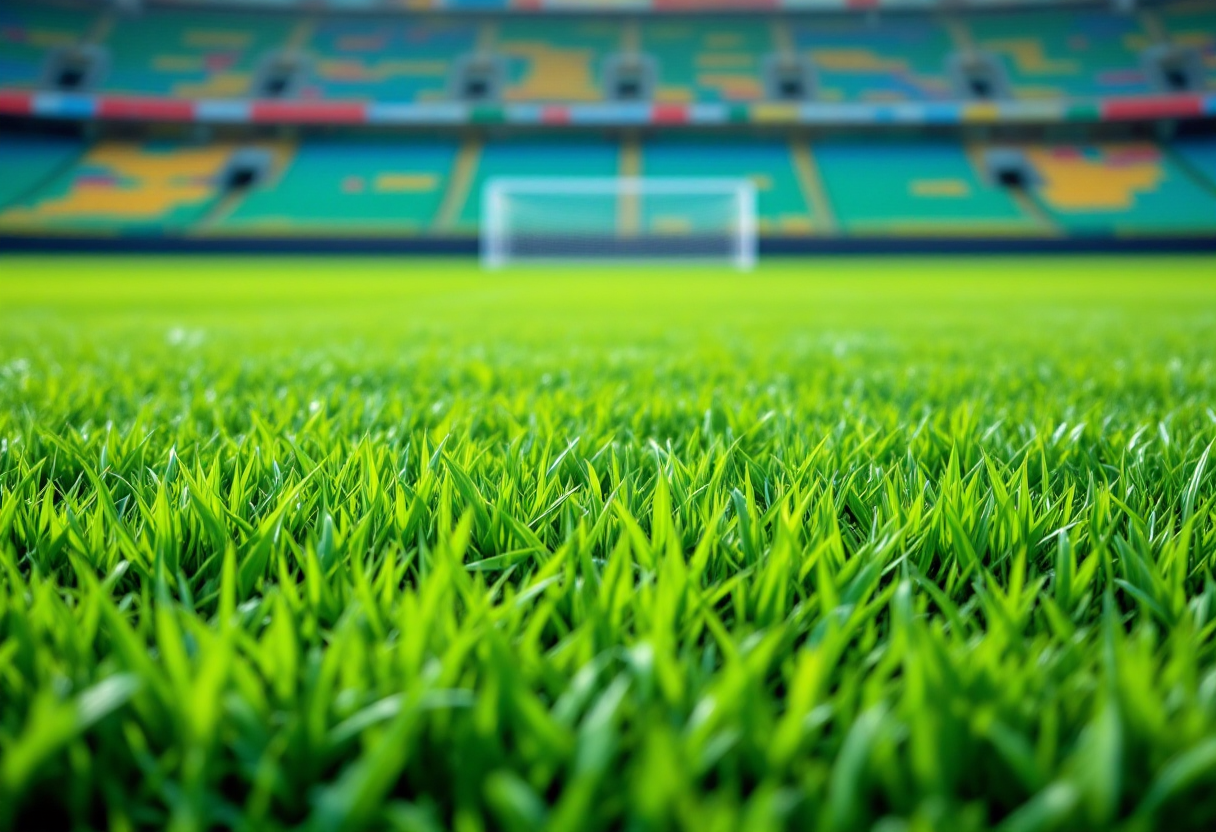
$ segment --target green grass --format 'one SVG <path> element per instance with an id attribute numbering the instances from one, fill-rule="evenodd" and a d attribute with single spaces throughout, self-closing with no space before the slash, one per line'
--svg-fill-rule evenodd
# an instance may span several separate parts
<path id="1" fill-rule="evenodd" d="M 1209 259 L 822 260 L 767 264 L 755 275 L 510 273 L 487 278 L 466 264 L 381 261 L 14 259 L 0 260 L 0 828 L 483 830 L 1000 830 L 1210 829 L 1216 821 L 1216 460 L 1216 262 Z"/>

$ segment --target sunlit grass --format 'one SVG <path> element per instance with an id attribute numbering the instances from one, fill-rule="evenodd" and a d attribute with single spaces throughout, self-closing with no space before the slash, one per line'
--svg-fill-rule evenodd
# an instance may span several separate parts
<path id="1" fill-rule="evenodd" d="M 1199 259 L 819 260 L 767 264 L 757 273 L 519 273 L 485 276 L 461 261 L 0 259 L 0 828 L 534 830 L 738 830 L 1207 829 L 1216 824 L 1216 460 L 1216 261 Z"/>

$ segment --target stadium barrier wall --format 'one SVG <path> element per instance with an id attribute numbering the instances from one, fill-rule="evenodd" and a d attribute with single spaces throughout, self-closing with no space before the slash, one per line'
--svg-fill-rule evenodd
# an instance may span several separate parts
<path id="1" fill-rule="evenodd" d="M 453 256 L 476 257 L 480 245 L 476 237 L 451 237 L 443 238 L 403 237 L 396 238 L 308 237 L 210 238 L 167 236 L 86 237 L 59 235 L 44 236 L 34 235 L 16 236 L 0 235 L 0 255 L 25 254 L 232 254 L 265 255 L 292 254 Z M 984 237 L 956 238 L 759 238 L 759 253 L 762 257 L 820 255 L 977 255 L 1150 253 L 1159 254 L 1216 254 L 1216 238 L 1196 236 L 1123 237 L 1108 235 L 1083 235 L 1070 237 L 1032 238 Z"/>
<path id="2" fill-rule="evenodd" d="M 540 104 L 472 105 L 456 102 L 427 104 L 378 102 L 309 102 L 224 99 L 188 99 L 35 92 L 0 92 L 0 115 L 61 120 L 97 120 L 234 124 L 432 126 L 437 125 L 494 124 L 556 126 L 640 126 L 745 124 L 826 126 L 995 124 L 1002 123 L 1087 123 L 1164 119 L 1192 119 L 1216 116 L 1216 94 L 1159 95 L 982 103 L 950 102 L 755 104 Z"/>
<path id="3" fill-rule="evenodd" d="M 754 12 L 763 11 L 830 12 L 884 10 L 932 10 L 948 5 L 956 9 L 1024 8 L 1049 5 L 1059 0 L 955 0 L 948 4 L 938 0 L 384 0 L 369 2 L 351 0 L 262 0 L 261 7 L 277 9 L 292 8 L 325 9 L 345 12 L 356 11 L 382 12 L 389 10 L 460 12 L 518 12 L 523 13 L 566 12 L 660 12 L 664 13 L 683 12 L 697 13 L 728 11 Z M 234 7 L 234 0 L 158 0 L 157 5 Z M 258 4 L 246 0 L 240 7 L 247 8 Z"/>

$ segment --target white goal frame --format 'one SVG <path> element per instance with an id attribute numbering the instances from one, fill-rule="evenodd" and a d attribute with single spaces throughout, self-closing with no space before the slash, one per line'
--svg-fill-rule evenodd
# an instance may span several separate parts
<path id="1" fill-rule="evenodd" d="M 732 196 L 736 222 L 731 231 L 730 262 L 739 271 L 749 271 L 755 266 L 757 255 L 756 187 L 753 181 L 746 178 L 668 177 L 497 177 L 486 181 L 482 192 L 480 237 L 481 261 L 484 268 L 496 271 L 514 263 L 584 264 L 595 261 L 641 263 L 688 263 L 723 262 L 723 256 L 672 255 L 666 256 L 661 253 L 636 257 L 533 256 L 512 254 L 509 249 L 506 217 L 507 199 L 514 194 L 524 195 L 583 196 L 601 194 L 623 197 L 653 195 Z M 614 236 L 621 237 L 618 229 Z"/>

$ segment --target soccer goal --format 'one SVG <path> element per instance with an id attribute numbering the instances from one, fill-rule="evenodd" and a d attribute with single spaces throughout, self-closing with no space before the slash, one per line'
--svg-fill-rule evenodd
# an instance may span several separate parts
<path id="1" fill-rule="evenodd" d="M 483 266 L 494 269 L 521 263 L 654 262 L 723 263 L 745 271 L 755 266 L 757 237 L 755 186 L 748 179 L 684 178 L 537 178 L 498 178 L 487 181 L 482 194 L 481 250 Z"/>

